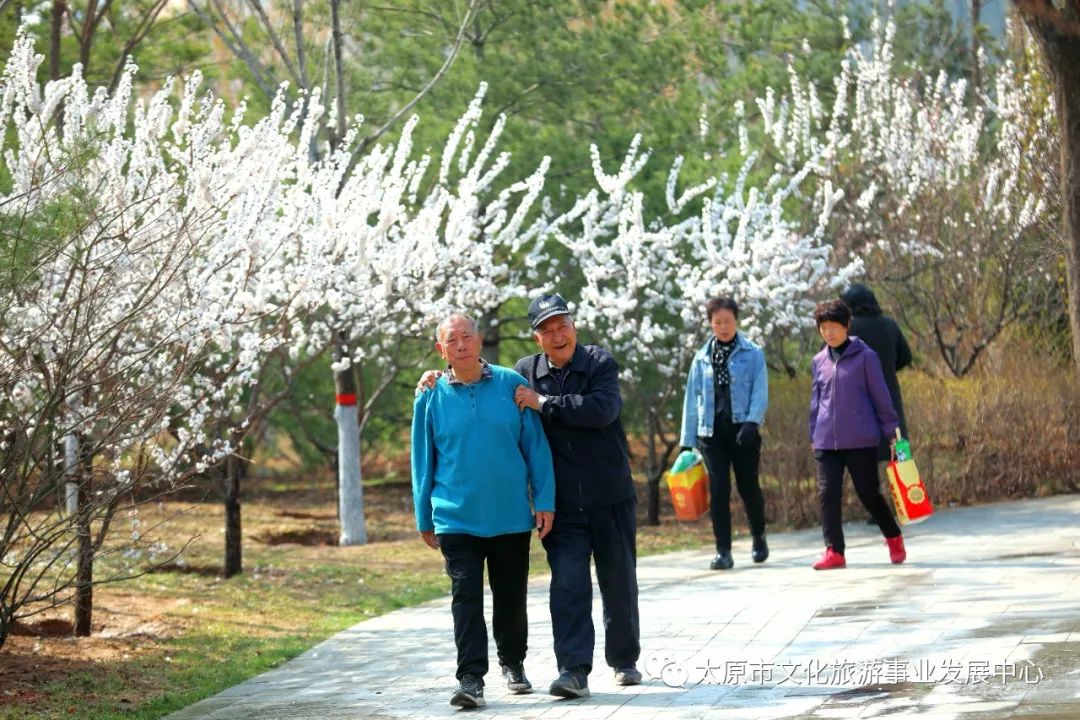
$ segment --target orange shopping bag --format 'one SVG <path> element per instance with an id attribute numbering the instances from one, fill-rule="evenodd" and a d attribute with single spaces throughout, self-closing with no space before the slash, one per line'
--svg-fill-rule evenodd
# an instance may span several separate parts
<path id="1" fill-rule="evenodd" d="M 907 442 L 899 437 L 899 429 L 897 435 L 897 459 L 888 463 L 887 473 L 899 523 L 905 525 L 924 520 L 933 513 L 933 508 L 915 462 L 911 457 L 910 448 Z"/>
<path id="2" fill-rule="evenodd" d="M 667 474 L 667 482 L 672 498 L 676 519 L 681 520 L 696 521 L 709 510 L 708 485 L 708 477 L 700 457 L 692 451 L 687 451 L 680 454 L 673 466 L 672 471 Z"/>

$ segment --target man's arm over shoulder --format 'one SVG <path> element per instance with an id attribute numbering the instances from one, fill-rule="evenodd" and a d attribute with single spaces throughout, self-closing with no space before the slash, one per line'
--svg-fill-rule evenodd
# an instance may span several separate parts
<path id="1" fill-rule="evenodd" d="M 547 400 L 542 407 L 543 416 L 570 426 L 597 428 L 605 427 L 618 419 L 622 405 L 622 401 L 618 378 L 618 364 L 610 353 L 599 348 L 593 347 L 588 350 L 590 357 L 587 385 L 582 393 L 578 393 L 548 396 Z"/>

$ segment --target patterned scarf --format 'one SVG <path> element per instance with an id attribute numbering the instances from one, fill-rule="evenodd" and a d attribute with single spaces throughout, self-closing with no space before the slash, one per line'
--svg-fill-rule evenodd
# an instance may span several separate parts
<path id="1" fill-rule="evenodd" d="M 730 385 L 730 374 L 728 366 L 728 361 L 735 347 L 736 341 L 734 338 L 729 342 L 725 343 L 714 338 L 713 342 L 712 357 L 712 362 L 716 384 L 722 386 Z"/>

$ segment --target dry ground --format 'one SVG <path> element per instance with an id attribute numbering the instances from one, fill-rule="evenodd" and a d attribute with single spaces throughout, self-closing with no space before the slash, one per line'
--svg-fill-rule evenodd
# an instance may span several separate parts
<path id="1" fill-rule="evenodd" d="M 142 506 L 137 513 L 142 533 L 152 529 L 173 549 L 191 543 L 177 560 L 134 580 L 96 588 L 93 633 L 90 638 L 71 638 L 71 608 L 53 609 L 22 624 L 0 651 L 0 719 L 32 717 L 155 717 L 281 663 L 331 634 L 369 616 L 436 597 L 448 590 L 439 555 L 422 544 L 414 532 L 409 485 L 402 483 L 375 484 L 364 488 L 370 543 L 362 547 L 338 547 L 332 479 L 325 476 L 315 480 L 264 478 L 249 481 L 243 507 L 244 575 L 226 581 L 219 576 L 223 551 L 223 511 L 213 495 Z M 711 537 L 707 517 L 696 523 L 676 523 L 667 505 L 663 508 L 664 525 L 639 529 L 639 546 L 641 554 L 708 545 Z M 533 543 L 532 572 L 546 571 L 540 543 Z M 127 532 L 122 523 L 113 532 Z"/>

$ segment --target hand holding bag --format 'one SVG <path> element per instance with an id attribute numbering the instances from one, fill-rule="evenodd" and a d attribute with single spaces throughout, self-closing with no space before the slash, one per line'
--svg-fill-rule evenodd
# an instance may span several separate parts
<path id="1" fill-rule="evenodd" d="M 700 455 L 694 451 L 688 450 L 679 454 L 667 476 L 667 482 L 671 494 L 676 520 L 696 521 L 709 510 L 708 486 L 708 477 Z"/>
<path id="2" fill-rule="evenodd" d="M 933 513 L 933 508 L 928 494 L 915 462 L 912 458 L 908 442 L 900 437 L 900 432 L 897 428 L 897 441 L 895 447 L 895 458 L 888 463 L 887 473 L 899 523 L 905 525 L 924 520 Z"/>

